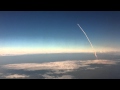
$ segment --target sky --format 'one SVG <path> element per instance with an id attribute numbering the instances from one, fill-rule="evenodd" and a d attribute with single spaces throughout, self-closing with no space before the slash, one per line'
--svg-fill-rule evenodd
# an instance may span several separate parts
<path id="1" fill-rule="evenodd" d="M 119 43 L 120 35 L 120 11 L 0 11 L 0 55 L 4 55 L 13 54 L 13 55 L 20 54 L 26 54 L 47 53 L 64 53 L 85 52 L 93 52 L 93 50 L 90 45 L 87 39 L 83 33 L 77 25 L 78 24 L 81 26 L 86 33 L 93 45 L 96 52 L 120 52 L 120 41 Z"/>

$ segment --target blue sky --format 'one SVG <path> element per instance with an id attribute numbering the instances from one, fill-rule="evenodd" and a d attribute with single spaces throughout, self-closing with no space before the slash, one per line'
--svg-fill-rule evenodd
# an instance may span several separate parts
<path id="1" fill-rule="evenodd" d="M 0 54 L 16 54 L 37 53 L 49 53 L 54 52 L 52 53 L 65 52 L 69 52 L 67 53 L 76 52 L 93 52 L 92 48 L 91 48 L 89 43 L 83 33 L 76 24 L 79 23 L 88 36 L 92 43 L 96 51 L 99 52 L 119 51 L 120 49 L 120 44 L 119 40 L 120 36 L 120 11 L 0 11 Z"/>

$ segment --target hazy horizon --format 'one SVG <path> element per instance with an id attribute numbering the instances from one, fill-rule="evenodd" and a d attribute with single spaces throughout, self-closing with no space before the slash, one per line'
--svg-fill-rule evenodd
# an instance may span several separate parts
<path id="1" fill-rule="evenodd" d="M 119 34 L 120 24 L 119 26 L 120 20 L 120 12 L 116 11 L 105 11 L 107 12 L 99 11 L 25 11 L 27 12 L 21 11 L 0 11 L 0 54 L 23 54 L 28 53 L 26 54 L 43 53 L 58 53 L 62 52 L 64 53 L 69 52 L 73 53 L 74 52 L 93 52 L 93 50 L 90 45 L 90 44 L 83 33 L 80 29 L 77 24 L 79 24 L 83 29 L 89 38 L 96 52 L 120 52 Z"/>

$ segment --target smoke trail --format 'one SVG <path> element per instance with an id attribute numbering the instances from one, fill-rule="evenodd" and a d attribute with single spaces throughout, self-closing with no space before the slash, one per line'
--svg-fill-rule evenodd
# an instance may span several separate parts
<path id="1" fill-rule="evenodd" d="M 94 49 L 92 44 L 87 35 L 84 31 L 80 26 L 81 25 L 77 24 L 84 34 L 89 42 L 95 54 L 96 60 L 98 58 L 95 50 Z"/>

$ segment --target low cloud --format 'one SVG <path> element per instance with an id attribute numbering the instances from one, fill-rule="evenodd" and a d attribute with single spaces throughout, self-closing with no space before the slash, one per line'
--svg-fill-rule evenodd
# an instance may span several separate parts
<path id="1" fill-rule="evenodd" d="M 46 79 L 72 79 L 73 77 L 74 76 L 68 75 L 56 76 L 52 76 L 47 74 L 43 74 L 45 75 L 41 75 Z"/>
<path id="2" fill-rule="evenodd" d="M 101 68 L 99 67 L 88 67 L 87 70 L 93 70 L 97 68 Z"/>
<path id="3" fill-rule="evenodd" d="M 51 75 L 56 74 L 63 74 L 74 71 L 72 70 L 52 70 L 46 73 L 47 74 Z"/>
<path id="4" fill-rule="evenodd" d="M 18 74 L 15 74 L 11 75 L 3 76 L 6 78 L 12 78 L 10 79 L 15 78 L 26 78 L 30 76 L 26 75 L 22 74 L 23 75 Z"/>
<path id="5" fill-rule="evenodd" d="M 61 79 L 66 78 L 64 79 L 71 78 L 73 77 L 69 75 L 66 75 L 68 76 L 64 75 L 60 77 L 51 76 L 53 75 L 64 74 L 70 72 L 72 72 L 80 68 L 82 69 L 89 70 L 93 70 L 97 68 L 100 68 L 98 67 L 91 67 L 91 64 L 98 64 L 109 65 L 118 64 L 116 63 L 120 61 L 106 60 L 68 60 L 64 61 L 51 62 L 41 63 L 28 63 L 12 64 L 2 65 L 1 67 L 5 69 L 21 70 L 31 71 L 40 70 L 47 70 L 49 71 L 42 75 L 42 76 L 49 79 L 53 78 L 54 79 Z M 8 75 L 4 77 L 7 78 L 24 78 L 29 77 L 29 76 L 22 74 L 24 75 L 14 74 L 12 75 Z"/>
<path id="6" fill-rule="evenodd" d="M 14 69 L 18 70 L 21 69 L 30 71 L 39 70 L 67 70 L 72 69 L 70 70 L 77 69 L 80 67 L 85 67 L 90 65 L 86 65 L 81 63 L 82 64 L 76 64 L 80 62 L 81 61 L 57 61 L 59 62 L 55 62 L 41 63 L 28 63 L 14 64 L 10 64 L 4 65 L 1 67 L 8 69 Z"/>
<path id="7" fill-rule="evenodd" d="M 115 64 L 119 61 L 107 60 L 89 60 L 85 61 L 81 61 L 82 64 L 86 65 L 87 63 L 87 65 L 92 64 Z"/>
<path id="8" fill-rule="evenodd" d="M 108 60 L 67 60 L 65 61 L 59 61 L 53 62 L 37 63 L 27 63 L 13 64 L 9 64 L 3 65 L 0 67 L 6 69 L 21 70 L 31 71 L 40 70 L 48 70 L 48 72 L 45 72 L 47 73 L 40 75 L 46 79 L 71 79 L 74 77 L 70 75 L 62 75 L 68 73 L 68 72 L 72 72 L 76 70 L 81 68 L 82 69 L 89 70 L 93 70 L 97 68 L 101 68 L 99 67 L 93 67 L 93 66 L 91 67 L 92 64 L 97 64 L 110 65 L 114 65 L 118 63 L 120 61 Z M 16 74 L 13 74 L 4 76 L 6 78 L 27 78 L 30 76 L 26 75 L 22 74 L 23 75 Z M 1 72 L 0 75 L 3 75 Z"/>

